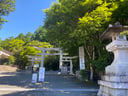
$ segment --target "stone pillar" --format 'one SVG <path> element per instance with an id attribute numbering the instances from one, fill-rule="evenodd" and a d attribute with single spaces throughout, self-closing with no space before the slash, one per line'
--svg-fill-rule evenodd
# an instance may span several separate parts
<path id="1" fill-rule="evenodd" d="M 111 65 L 107 66 L 105 70 L 107 75 L 103 76 L 102 80 L 99 80 L 98 83 L 100 84 L 100 88 L 98 94 L 98 96 L 128 96 L 128 41 L 127 41 L 124 39 L 121 40 L 117 39 L 110 43 L 110 44 L 106 46 L 106 48 L 109 52 L 113 52 L 114 54 L 114 60 Z"/>
<path id="2" fill-rule="evenodd" d="M 59 67 L 60 71 L 62 67 L 62 59 L 63 53 L 61 49 L 60 51 L 60 58 Z"/>
<path id="3" fill-rule="evenodd" d="M 44 65 L 44 62 L 45 50 L 42 51 L 41 63 L 41 67 L 45 66 Z"/>
<path id="4" fill-rule="evenodd" d="M 70 74 L 73 74 L 73 67 L 72 60 L 70 60 Z"/>
<path id="5" fill-rule="evenodd" d="M 44 82 L 45 77 L 45 73 L 44 62 L 45 50 L 42 50 L 41 65 L 41 67 L 39 69 L 38 81 L 40 82 Z"/>
<path id="6" fill-rule="evenodd" d="M 79 60 L 80 70 L 85 70 L 85 65 L 84 52 L 84 47 L 82 46 L 83 47 L 79 47 Z"/>

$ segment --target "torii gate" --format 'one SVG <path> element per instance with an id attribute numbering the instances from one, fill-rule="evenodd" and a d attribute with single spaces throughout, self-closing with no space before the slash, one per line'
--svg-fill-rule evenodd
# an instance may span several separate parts
<path id="1" fill-rule="evenodd" d="M 64 56 L 66 57 L 62 57 L 62 62 L 70 62 L 70 74 L 73 74 L 73 68 L 72 59 L 74 59 L 78 57 L 79 56 L 68 57 Z"/>
<path id="2" fill-rule="evenodd" d="M 44 56 L 47 55 L 60 55 L 60 58 L 59 69 L 63 68 L 62 67 L 62 57 L 63 55 L 67 55 L 65 52 L 64 54 L 60 48 L 45 48 L 33 47 L 35 48 L 42 51 L 42 53 L 41 54 L 39 53 L 38 55 L 41 55 L 41 60 L 41 66 L 39 70 L 39 80 L 40 82 L 44 81 L 44 75 L 45 71 L 44 64 Z M 52 50 L 56 51 L 60 51 L 57 53 L 46 53 L 46 51 L 52 51 Z"/>
<path id="3" fill-rule="evenodd" d="M 67 53 L 63 53 L 61 49 L 59 48 L 45 48 L 33 47 L 35 48 L 42 51 L 42 53 L 38 53 L 38 55 L 41 55 L 41 67 L 45 66 L 44 65 L 44 56 L 47 55 L 60 55 L 59 69 L 61 69 L 62 65 L 62 59 L 63 55 L 67 55 Z M 52 50 L 56 51 L 60 51 L 57 53 L 46 53 L 46 51 L 52 51 Z"/>
<path id="4" fill-rule="evenodd" d="M 63 53 L 61 49 L 59 48 L 45 48 L 33 47 L 35 48 L 42 51 L 43 52 L 39 55 L 43 56 L 40 58 L 42 58 L 41 61 L 41 67 L 43 67 L 44 63 L 44 55 L 60 55 L 60 60 L 58 61 L 60 61 L 59 65 L 59 69 L 63 68 L 62 67 L 62 59 L 63 55 L 67 55 L 67 53 Z M 80 47 L 79 48 L 79 62 L 80 70 L 85 70 L 85 65 L 84 52 L 84 47 L 82 46 Z M 52 51 L 50 50 L 59 51 L 59 53 L 45 53 L 45 51 Z"/>
<path id="5" fill-rule="evenodd" d="M 63 53 L 61 49 L 59 48 L 45 48 L 33 47 L 35 48 L 42 51 L 43 52 L 38 54 L 38 55 L 42 55 L 37 58 L 41 58 L 41 66 L 39 70 L 39 79 L 38 77 L 39 81 L 44 81 L 44 75 L 45 71 L 44 64 L 44 56 L 47 55 L 60 55 L 60 60 L 59 67 L 60 71 L 62 67 L 62 62 L 70 62 L 70 74 L 73 74 L 73 69 L 72 71 L 73 66 L 72 63 L 72 59 L 76 58 L 76 56 L 72 57 L 65 57 L 67 56 L 63 57 L 63 55 L 67 55 L 67 53 Z M 85 68 L 84 63 L 84 52 L 83 47 L 80 47 L 79 50 L 80 64 L 80 66 L 83 67 L 79 69 L 84 69 Z M 50 50 L 59 51 L 59 53 L 47 53 L 44 51 L 52 51 Z M 32 58 L 32 63 L 33 66 L 34 59 L 33 58 L 35 58 L 35 56 L 31 57 L 33 56 L 28 56 Z"/>
<path id="6" fill-rule="evenodd" d="M 29 58 L 30 58 L 29 62 L 30 60 L 32 62 L 31 66 L 32 64 L 32 74 L 33 72 L 32 77 L 32 83 L 36 83 L 37 82 L 37 77 L 39 80 L 38 81 L 44 81 L 44 71 L 43 74 L 39 75 L 41 74 L 38 75 L 37 73 L 33 73 L 34 60 L 35 61 L 41 61 L 41 56 L 35 56 L 25 55 Z"/>
<path id="7" fill-rule="evenodd" d="M 33 68 L 34 64 L 34 61 L 41 61 L 41 56 L 35 56 L 25 55 L 29 58 L 30 58 L 29 62 L 30 61 L 33 63 L 31 64 Z M 32 70 L 33 70 L 33 69 L 32 68 Z"/>

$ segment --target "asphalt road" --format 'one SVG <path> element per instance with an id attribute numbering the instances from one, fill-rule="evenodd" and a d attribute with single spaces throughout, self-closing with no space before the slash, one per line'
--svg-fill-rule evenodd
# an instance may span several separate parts
<path id="1" fill-rule="evenodd" d="M 7 73 L 0 73 L 0 96 L 96 96 L 98 88 L 97 86 L 92 85 L 81 82 L 78 80 L 73 76 L 65 76 L 49 74 L 46 74 L 45 78 L 45 82 L 41 83 L 31 83 L 32 74 L 29 72 L 15 72 L 9 73 L 5 72 Z"/>

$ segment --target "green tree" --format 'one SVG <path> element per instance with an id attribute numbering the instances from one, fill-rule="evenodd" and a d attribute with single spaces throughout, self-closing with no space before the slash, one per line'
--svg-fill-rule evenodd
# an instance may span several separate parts
<path id="1" fill-rule="evenodd" d="M 109 56 L 106 51 L 104 47 L 107 42 L 102 43 L 99 39 L 99 34 L 100 34 L 105 30 L 106 26 L 107 24 L 108 26 L 108 22 L 110 22 L 112 14 L 112 12 L 115 8 L 116 7 L 112 5 L 114 4 L 103 2 L 102 3 L 102 4 L 98 6 L 92 11 L 88 13 L 87 13 L 81 18 L 79 18 L 79 26 L 76 28 L 78 28 L 73 34 L 77 39 L 78 35 L 81 40 L 79 42 L 83 44 L 85 48 L 86 54 L 86 59 L 89 64 L 88 64 L 91 74 L 90 79 L 92 80 L 94 75 L 92 74 L 97 72 L 94 72 L 94 69 L 97 68 L 93 61 L 99 61 L 99 63 L 101 63 L 100 61 L 103 59 L 103 60 L 107 60 Z M 99 71 L 104 70 L 104 69 L 105 65 L 107 65 L 111 62 L 107 62 L 101 65 L 104 66 L 104 67 L 100 67 L 103 68 Z M 103 54 L 107 54 L 104 57 L 103 56 Z"/>
<path id="2" fill-rule="evenodd" d="M 101 4 L 97 2 L 97 0 L 66 0 L 59 0 L 59 2 L 57 3 L 53 3 L 53 5 L 49 8 L 43 11 L 46 13 L 45 25 L 45 29 L 46 28 L 48 32 L 47 33 L 47 37 L 52 41 L 59 41 L 60 46 L 67 51 L 73 55 L 77 55 L 75 54 L 74 54 L 77 49 L 78 51 L 78 46 L 82 45 L 78 42 L 80 38 L 73 36 L 72 36 L 74 31 L 75 32 L 79 30 L 76 30 L 77 26 L 78 26 L 79 18 L 83 17 L 85 15 L 86 11 L 87 13 L 90 12 L 97 7 L 97 6 Z"/>
<path id="3" fill-rule="evenodd" d="M 54 46 L 47 42 L 42 42 L 35 40 L 33 41 L 32 41 L 26 44 L 26 46 L 31 46 L 31 47 L 35 46 L 35 47 L 48 48 L 52 48 Z"/>
<path id="4" fill-rule="evenodd" d="M 38 54 L 36 53 L 40 53 L 40 51 L 32 47 L 28 46 L 24 47 L 24 49 L 20 54 L 18 61 L 18 65 L 20 69 L 25 69 L 26 66 L 30 65 L 30 61 L 28 61 L 28 57 L 25 55 L 29 55 L 34 56 Z"/>
<path id="5" fill-rule="evenodd" d="M 9 14 L 11 12 L 15 10 L 15 0 L 0 0 L 0 28 L 1 28 L 3 23 L 8 21 L 4 19 L 3 16 L 5 16 Z"/>
<path id="6" fill-rule="evenodd" d="M 25 35 L 22 33 L 21 33 L 15 38 L 18 39 L 22 40 L 26 43 L 30 42 L 32 37 L 32 33 L 30 32 L 29 32 Z"/>
<path id="7" fill-rule="evenodd" d="M 50 43 L 46 42 L 34 41 L 32 41 L 28 43 L 23 47 L 23 50 L 19 53 L 19 57 L 18 57 L 16 62 L 18 63 L 19 68 L 24 69 L 26 69 L 24 68 L 30 64 L 29 60 L 28 62 L 28 57 L 26 55 L 36 56 L 38 54 L 36 53 L 40 53 L 42 52 L 33 47 L 36 46 L 34 47 L 48 48 L 52 48 L 53 47 Z"/>
<path id="8" fill-rule="evenodd" d="M 128 25 L 128 10 L 127 12 L 128 8 L 128 5 L 127 7 L 128 1 L 126 0 L 116 0 L 117 2 L 116 1 L 117 6 L 116 10 L 113 11 L 112 18 L 112 22 L 114 23 L 118 21 L 123 25 Z"/>
<path id="9" fill-rule="evenodd" d="M 13 39 L 11 40 L 10 40 L 6 46 L 6 49 L 10 51 L 11 52 L 15 53 L 22 50 L 23 49 L 23 45 L 26 43 L 22 40 L 17 39 Z"/>
<path id="10" fill-rule="evenodd" d="M 24 42 L 25 37 L 23 33 L 21 33 L 15 38 L 18 39 L 23 40 Z"/>
<path id="11" fill-rule="evenodd" d="M 110 63 L 111 59 L 109 58 L 110 56 L 111 55 L 107 53 L 105 49 L 105 45 L 110 41 L 103 41 L 103 42 L 99 39 L 99 35 L 106 29 L 109 23 L 113 21 L 113 20 L 112 16 L 114 11 L 118 8 L 118 4 L 117 1 L 121 2 L 118 0 L 113 1 L 109 0 L 59 0 L 58 3 L 53 3 L 53 5 L 49 8 L 43 11 L 46 13 L 45 26 L 46 30 L 47 28 L 47 37 L 52 41 L 58 40 L 61 47 L 71 54 L 72 55 L 76 55 L 77 51 L 79 46 L 84 46 L 85 50 L 86 66 L 87 70 L 91 70 L 89 71 L 91 72 L 90 79 L 93 79 L 94 76 L 93 73 L 98 73 L 98 71 L 102 71 L 100 69 L 104 70 L 104 67 Z M 102 59 L 108 61 L 104 63 L 99 67 L 97 62 L 101 63 Z M 105 56 L 102 55 L 106 54 L 105 55 Z"/>
<path id="12" fill-rule="evenodd" d="M 59 68 L 59 60 L 58 56 L 45 56 L 44 65 L 44 66 L 46 69 L 47 70 L 58 70 Z"/>
<path id="13" fill-rule="evenodd" d="M 33 40 L 37 40 L 43 42 L 47 42 L 48 41 L 46 37 L 46 31 L 47 33 L 46 29 L 45 29 L 41 26 L 39 26 L 39 27 L 34 33 L 32 37 Z"/>
<path id="14" fill-rule="evenodd" d="M 10 65 L 14 65 L 16 58 L 12 55 L 8 57 L 7 60 L 8 64 Z"/>
<path id="15" fill-rule="evenodd" d="M 10 41 L 15 38 L 12 37 L 10 37 L 6 39 L 1 41 L 1 46 L 5 49 L 7 50 L 7 46 L 9 42 Z"/>
<path id="16" fill-rule="evenodd" d="M 30 32 L 28 32 L 25 36 L 25 42 L 27 43 L 32 41 L 32 35 L 34 35 Z"/>

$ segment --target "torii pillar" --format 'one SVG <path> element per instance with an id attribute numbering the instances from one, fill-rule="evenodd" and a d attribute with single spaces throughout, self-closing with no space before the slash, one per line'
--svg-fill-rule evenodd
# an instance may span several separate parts
<path id="1" fill-rule="evenodd" d="M 42 50 L 41 61 L 41 67 L 44 67 L 44 62 L 45 50 Z"/>
<path id="2" fill-rule="evenodd" d="M 70 74 L 73 74 L 73 67 L 72 60 L 70 60 Z"/>
<path id="3" fill-rule="evenodd" d="M 60 71 L 62 67 L 62 61 L 63 53 L 61 49 L 60 51 L 60 55 L 59 66 Z"/>

